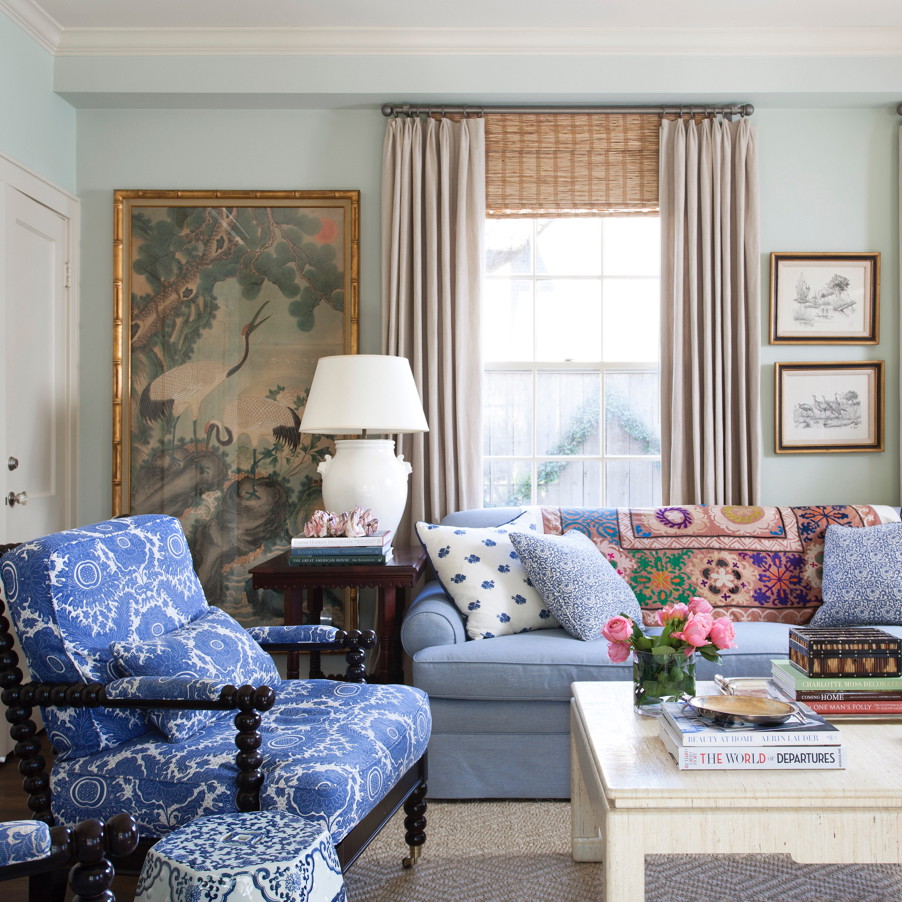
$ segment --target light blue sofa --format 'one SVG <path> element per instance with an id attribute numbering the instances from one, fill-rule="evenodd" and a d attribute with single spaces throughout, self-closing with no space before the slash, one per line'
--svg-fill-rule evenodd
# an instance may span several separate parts
<path id="1" fill-rule="evenodd" d="M 405 614 L 401 632 L 403 647 L 410 660 L 412 684 L 428 692 L 434 724 L 429 745 L 429 794 L 431 798 L 569 798 L 569 718 L 570 684 L 575 681 L 632 679 L 631 664 L 613 664 L 608 660 L 606 640 L 583 642 L 556 628 L 476 640 L 467 639 L 465 621 L 438 580 L 427 581 Z M 738 647 L 725 652 L 721 666 L 698 660 L 697 680 L 711 679 L 716 672 L 729 676 L 769 676 L 771 658 L 787 657 L 789 624 L 779 622 L 734 622 Z M 457 512 L 443 519 L 444 526 L 487 527 L 508 523 L 521 512 L 522 508 L 491 508 Z M 899 518 L 890 508 L 881 508 L 881 519 Z M 902 626 L 884 628 L 902 638 Z"/>

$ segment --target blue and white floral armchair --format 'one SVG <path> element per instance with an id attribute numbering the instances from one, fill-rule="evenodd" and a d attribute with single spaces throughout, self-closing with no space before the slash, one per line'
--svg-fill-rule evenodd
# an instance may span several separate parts
<path id="1" fill-rule="evenodd" d="M 262 627 L 248 631 L 204 598 L 179 521 L 164 515 L 144 515 L 106 521 L 22 544 L 0 558 L 0 570 L 8 608 L 35 683 L 23 684 L 5 618 L 0 615 L 0 679 L 31 810 L 42 820 L 70 825 L 85 818 L 105 819 L 122 810 L 133 814 L 143 838 L 158 838 L 201 815 L 276 808 L 325 823 L 336 845 L 343 868 L 349 866 L 392 813 L 404 804 L 411 864 L 425 839 L 425 754 L 432 724 L 428 698 L 422 691 L 406 686 L 364 684 L 363 649 L 374 642 L 372 634 L 348 633 L 326 626 Z M 281 680 L 266 647 L 276 651 L 348 649 L 349 680 Z M 50 741 L 57 753 L 48 782 L 31 718 L 32 706 L 40 705 Z"/>

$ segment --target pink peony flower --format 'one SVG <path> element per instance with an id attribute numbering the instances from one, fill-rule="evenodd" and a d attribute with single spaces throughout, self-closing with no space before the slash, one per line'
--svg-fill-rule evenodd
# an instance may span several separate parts
<path id="1" fill-rule="evenodd" d="M 658 625 L 663 626 L 669 621 L 674 619 L 678 619 L 682 620 L 687 618 L 690 612 L 688 605 L 681 603 L 670 603 L 657 612 L 656 618 Z"/>
<path id="2" fill-rule="evenodd" d="M 632 633 L 633 623 L 631 619 L 622 615 L 618 615 L 609 619 L 602 629 L 602 636 L 611 643 L 622 643 L 627 641 Z M 625 660 L 624 657 L 619 660 Z"/>
<path id="3" fill-rule="evenodd" d="M 611 642 L 608 646 L 608 656 L 612 663 L 623 663 L 630 657 L 631 649 L 628 644 L 621 642 Z"/>
<path id="4" fill-rule="evenodd" d="M 711 613 L 713 609 L 712 605 L 704 598 L 696 596 L 691 599 L 688 605 L 689 611 L 692 613 Z"/>
<path id="5" fill-rule="evenodd" d="M 673 632 L 673 636 L 696 648 L 709 644 L 709 633 L 713 625 L 713 619 L 710 614 L 705 613 L 689 614 L 681 633 Z"/>
<path id="6" fill-rule="evenodd" d="M 728 616 L 715 618 L 710 630 L 710 640 L 719 650 L 736 647 L 734 628 Z"/>

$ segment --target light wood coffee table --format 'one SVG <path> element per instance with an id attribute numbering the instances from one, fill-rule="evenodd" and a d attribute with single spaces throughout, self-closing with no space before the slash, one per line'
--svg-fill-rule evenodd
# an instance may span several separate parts
<path id="1" fill-rule="evenodd" d="M 643 902 L 645 854 L 789 853 L 797 862 L 902 863 L 902 722 L 841 722 L 840 727 L 849 762 L 846 770 L 680 771 L 659 741 L 657 719 L 633 714 L 631 682 L 572 683 L 571 724 L 571 776 L 572 854 L 575 861 L 603 861 L 606 902 Z M 715 694 L 715 684 L 699 684 L 699 694 Z"/>

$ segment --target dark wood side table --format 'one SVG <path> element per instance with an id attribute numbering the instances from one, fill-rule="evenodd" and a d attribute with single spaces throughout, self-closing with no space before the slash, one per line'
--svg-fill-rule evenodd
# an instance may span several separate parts
<path id="1" fill-rule="evenodd" d="M 253 587 L 284 592 L 284 623 L 290 625 L 303 623 L 304 592 L 308 600 L 308 622 L 319 623 L 323 605 L 323 590 L 327 588 L 358 588 L 373 587 L 378 589 L 377 631 L 379 642 L 374 676 L 377 682 L 403 682 L 403 669 L 400 636 L 401 619 L 406 605 L 406 590 L 414 587 L 425 570 L 427 555 L 422 547 L 395 547 L 393 560 L 387 564 L 302 566 L 289 563 L 290 550 L 250 568 Z M 297 678 L 299 674 L 299 654 L 293 653 L 288 656 L 288 679 Z M 322 676 L 317 655 L 311 655 L 311 676 Z"/>

